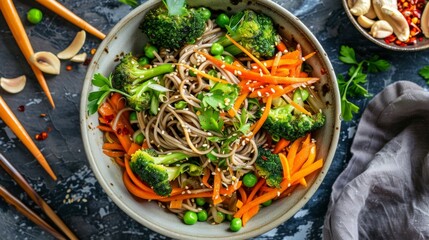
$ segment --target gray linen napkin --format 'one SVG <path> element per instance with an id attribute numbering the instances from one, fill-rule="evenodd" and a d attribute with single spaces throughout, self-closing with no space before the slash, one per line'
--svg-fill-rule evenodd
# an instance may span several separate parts
<path id="1" fill-rule="evenodd" d="M 400 81 L 388 86 L 371 101 L 363 114 L 351 147 L 352 156 L 348 165 L 334 183 L 324 225 L 323 238 L 327 240 L 370 239 L 429 239 L 429 93 L 414 83 L 406 81 Z"/>

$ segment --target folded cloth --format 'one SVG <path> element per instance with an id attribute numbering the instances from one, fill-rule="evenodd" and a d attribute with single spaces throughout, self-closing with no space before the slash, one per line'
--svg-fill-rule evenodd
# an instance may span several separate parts
<path id="1" fill-rule="evenodd" d="M 339 176 L 334 183 L 324 224 L 323 238 L 328 240 L 371 239 L 429 239 L 429 93 L 414 83 L 406 81 L 400 81 L 388 86 L 371 101 L 362 116 L 351 147 L 352 156 L 346 168 Z"/>

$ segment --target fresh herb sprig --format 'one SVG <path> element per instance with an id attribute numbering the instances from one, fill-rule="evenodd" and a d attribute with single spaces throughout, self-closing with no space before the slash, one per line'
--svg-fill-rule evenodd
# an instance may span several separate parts
<path id="1" fill-rule="evenodd" d="M 137 0 L 117 0 L 120 2 L 130 6 L 133 8 L 137 7 L 138 5 L 138 4 Z"/>
<path id="2" fill-rule="evenodd" d="M 385 71 L 390 67 L 390 63 L 384 59 L 380 59 L 379 56 L 375 55 L 367 59 L 360 61 L 357 60 L 355 52 L 353 48 L 346 46 L 341 46 L 339 60 L 347 64 L 351 65 L 348 72 L 348 79 L 342 75 L 337 75 L 337 80 L 340 92 L 341 98 L 341 106 L 342 116 L 343 120 L 348 121 L 353 120 L 353 114 L 358 113 L 359 107 L 347 99 L 350 97 L 370 97 L 371 95 L 368 91 L 363 85 L 367 83 L 367 74 L 364 72 L 371 73 L 375 73 Z"/>
<path id="3" fill-rule="evenodd" d="M 420 76 L 425 79 L 427 84 L 429 84 L 429 66 L 424 66 L 426 67 L 421 68 L 418 73 L 419 73 Z"/>

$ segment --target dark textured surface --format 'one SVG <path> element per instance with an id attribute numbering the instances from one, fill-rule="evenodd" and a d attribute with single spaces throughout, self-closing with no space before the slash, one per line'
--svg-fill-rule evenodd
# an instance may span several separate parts
<path id="1" fill-rule="evenodd" d="M 61 75 L 47 77 L 49 86 L 56 104 L 56 109 L 52 109 L 20 51 L 4 19 L 0 16 L 0 77 L 14 77 L 24 74 L 29 78 L 23 93 L 12 95 L 0 89 L 0 93 L 31 136 L 44 131 L 50 130 L 48 139 L 36 143 L 44 154 L 59 178 L 58 182 L 53 182 L 33 157 L 7 127 L 0 120 L 0 150 L 25 177 L 36 190 L 51 206 L 81 239 L 130 239 L 163 238 L 162 236 L 147 229 L 130 218 L 109 199 L 97 182 L 87 162 L 79 131 L 79 112 L 80 94 L 86 69 L 84 65 L 62 61 Z M 410 80 L 426 88 L 426 83 L 418 75 L 418 69 L 429 64 L 428 51 L 412 53 L 401 53 L 385 50 L 368 41 L 355 30 L 344 13 L 340 1 L 332 0 L 306 0 L 284 1 L 275 0 L 281 5 L 300 18 L 319 40 L 328 54 L 337 73 L 345 74 L 348 68 L 337 60 L 339 45 L 350 45 L 363 57 L 378 54 L 392 63 L 393 67 L 387 72 L 370 76 L 368 86 L 371 93 L 376 94 L 389 84 L 399 80 Z M 344 168 L 349 158 L 349 148 L 360 116 L 356 116 L 355 120 L 342 124 L 340 140 L 335 159 L 321 187 L 306 205 L 293 218 L 274 229 L 258 237 L 258 239 L 320 239 L 324 217 L 332 185 L 338 175 Z M 14 0 L 35 51 L 51 51 L 56 53 L 66 47 L 79 29 L 32 1 Z M 104 32 L 107 33 L 131 8 L 114 0 L 76 0 L 72 1 L 60 0 L 65 6 Z M 0 199 L 0 239 L 51 239 L 48 235 Z M 0 183 L 32 208 L 40 211 L 4 171 L 0 169 Z M 31 7 L 39 7 L 45 14 L 45 18 L 41 24 L 33 26 L 24 20 L 25 12 Z M 88 53 L 101 42 L 91 35 L 87 40 L 83 50 Z M 369 99 L 360 99 L 357 104 L 363 108 L 368 103 Z M 20 112 L 16 109 L 21 105 L 25 106 L 25 112 Z M 73 68 L 70 72 L 64 68 L 70 64 Z M 39 117 L 43 112 L 47 117 Z"/>

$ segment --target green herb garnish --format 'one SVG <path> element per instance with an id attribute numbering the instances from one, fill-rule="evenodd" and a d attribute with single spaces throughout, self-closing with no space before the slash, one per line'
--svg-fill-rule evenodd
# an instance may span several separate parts
<path id="1" fill-rule="evenodd" d="M 424 66 L 426 67 L 421 68 L 418 73 L 419 73 L 419 75 L 425 79 L 427 84 L 429 84 L 429 66 Z"/>

